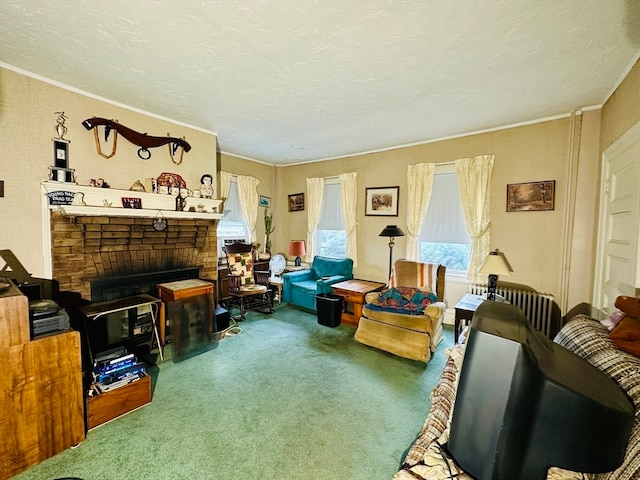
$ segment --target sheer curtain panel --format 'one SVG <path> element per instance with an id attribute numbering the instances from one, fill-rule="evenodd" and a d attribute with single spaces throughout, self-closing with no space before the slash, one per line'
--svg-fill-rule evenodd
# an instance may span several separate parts
<path id="1" fill-rule="evenodd" d="M 494 161 L 494 155 L 481 155 L 473 157 L 459 159 L 455 161 L 458 178 L 461 201 L 466 226 L 472 241 L 471 251 L 467 273 L 467 280 L 477 284 L 483 276 L 476 271 L 489 252 L 491 213 L 490 209 L 491 193 L 491 178 Z"/>
<path id="2" fill-rule="evenodd" d="M 435 168 L 435 163 L 423 163 L 419 164 L 408 165 L 407 175 L 408 183 L 407 235 L 406 248 L 406 259 L 413 261 L 419 261 L 418 242 L 424 219 L 428 208 L 432 190 Z"/>
<path id="3" fill-rule="evenodd" d="M 257 216 L 259 205 L 259 195 L 257 189 L 260 180 L 251 176 L 245 176 L 237 175 L 238 189 L 240 204 L 245 222 L 250 232 L 251 242 L 257 241 L 256 226 Z"/>
<path id="4" fill-rule="evenodd" d="M 345 231 L 347 240 L 346 243 L 346 257 L 352 259 L 354 267 L 357 267 L 357 226 L 356 213 L 357 191 L 357 172 L 351 172 L 339 175 L 341 191 L 343 222 L 343 227 Z"/>
<path id="5" fill-rule="evenodd" d="M 307 262 L 311 262 L 315 255 L 315 233 L 321 208 L 324 188 L 324 178 L 306 178 L 307 188 L 308 204 L 307 244 L 305 260 Z"/>

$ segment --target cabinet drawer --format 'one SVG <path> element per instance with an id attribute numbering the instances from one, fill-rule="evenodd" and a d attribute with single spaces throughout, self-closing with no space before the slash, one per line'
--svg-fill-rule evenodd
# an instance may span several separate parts
<path id="1" fill-rule="evenodd" d="M 344 302 L 355 303 L 362 303 L 363 301 L 363 295 L 358 293 L 350 292 L 337 289 L 339 290 L 335 290 L 335 294 L 338 295 L 342 296 L 344 298 Z"/>

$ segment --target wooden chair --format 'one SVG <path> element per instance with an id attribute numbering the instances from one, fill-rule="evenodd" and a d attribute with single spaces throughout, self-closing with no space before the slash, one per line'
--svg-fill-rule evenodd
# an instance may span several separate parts
<path id="1" fill-rule="evenodd" d="M 223 249 L 227 258 L 228 270 L 229 294 L 231 298 L 229 302 L 230 315 L 237 321 L 243 321 L 247 310 L 255 310 L 269 314 L 273 313 L 273 293 L 269 283 L 270 271 L 254 271 L 253 248 L 251 244 L 235 243 L 225 246 Z M 238 316 L 232 315 L 232 309 L 235 305 L 240 311 Z"/>

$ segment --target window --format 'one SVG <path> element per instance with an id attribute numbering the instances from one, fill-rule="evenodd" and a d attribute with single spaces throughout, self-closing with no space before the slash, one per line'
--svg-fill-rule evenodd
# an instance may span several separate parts
<path id="1" fill-rule="evenodd" d="M 422 228 L 419 244 L 419 252 L 421 261 L 431 263 L 437 263 L 445 265 L 448 273 L 465 273 L 468 267 L 469 258 L 471 249 L 471 241 L 466 228 L 458 188 L 457 175 L 450 167 L 448 172 L 444 168 L 436 169 L 430 203 Z"/>
<path id="2" fill-rule="evenodd" d="M 316 230 L 315 239 L 316 251 L 314 254 L 334 258 L 346 258 L 346 245 L 347 239 L 343 224 L 341 193 L 341 185 L 336 181 L 325 182 L 323 196 L 318 223 Z"/>
<path id="3" fill-rule="evenodd" d="M 224 206 L 223 216 L 218 225 L 217 231 L 218 241 L 218 256 L 222 257 L 226 256 L 222 248 L 226 244 L 237 242 L 244 242 L 249 243 L 248 230 L 243 218 L 240 205 L 237 182 L 232 181 L 230 187 L 229 194 Z"/>

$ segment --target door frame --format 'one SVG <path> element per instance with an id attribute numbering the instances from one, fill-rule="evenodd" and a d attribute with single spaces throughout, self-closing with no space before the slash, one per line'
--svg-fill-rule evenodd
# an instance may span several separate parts
<path id="1" fill-rule="evenodd" d="M 607 221 L 606 215 L 607 211 L 608 196 L 606 192 L 609 175 L 609 159 L 616 156 L 621 151 L 627 149 L 640 141 L 640 120 L 630 128 L 619 138 L 602 153 L 601 169 L 600 190 L 598 225 L 594 280 L 593 303 L 594 314 L 601 316 L 605 315 L 603 308 L 602 300 L 603 288 L 602 288 L 605 272 L 605 257 L 604 252 Z M 636 255 L 636 270 L 635 281 L 636 295 L 640 287 L 640 251 Z M 640 157 L 636 161 L 640 170 Z M 640 217 L 640 210 L 635 213 Z M 638 239 L 638 245 L 640 245 L 640 239 Z"/>

